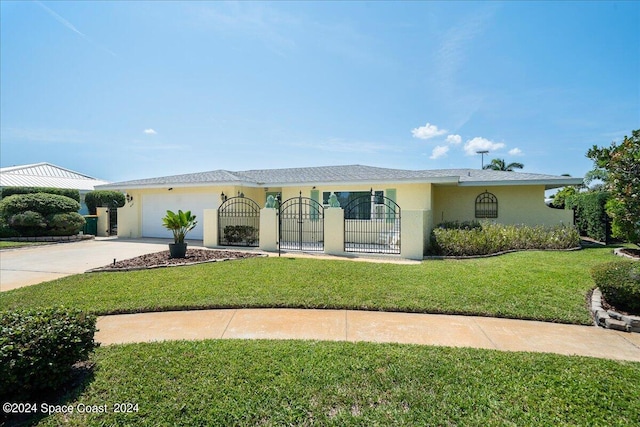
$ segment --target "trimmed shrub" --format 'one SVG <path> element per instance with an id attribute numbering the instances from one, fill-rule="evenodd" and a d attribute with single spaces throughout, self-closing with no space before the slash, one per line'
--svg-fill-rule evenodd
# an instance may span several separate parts
<path id="1" fill-rule="evenodd" d="M 478 221 L 474 220 L 472 221 L 465 221 L 461 222 L 457 221 L 446 221 L 441 223 L 437 225 L 437 228 L 444 229 L 464 229 L 468 230 L 475 229 L 482 229 L 482 224 Z"/>
<path id="2" fill-rule="evenodd" d="M 640 314 L 640 263 L 635 261 L 614 261 L 607 263 L 597 265 L 591 269 L 591 274 L 597 286 L 601 291 L 606 301 L 617 309 L 625 311 L 634 314 Z"/>
<path id="3" fill-rule="evenodd" d="M 607 231 L 608 225 L 611 221 L 606 213 L 605 206 L 610 197 L 610 192 L 597 191 L 597 192 L 580 193 L 566 197 L 565 204 L 566 209 L 575 209 L 575 224 L 580 234 L 601 242 L 606 242 L 608 238 Z"/>
<path id="4" fill-rule="evenodd" d="M 257 232 L 258 231 L 255 227 L 244 225 L 238 225 L 236 226 L 225 226 L 224 231 L 224 240 L 229 243 L 243 243 L 251 244 L 255 243 L 258 239 Z"/>
<path id="5" fill-rule="evenodd" d="M 125 197 L 123 193 L 117 191 L 97 190 L 96 191 L 88 192 L 85 196 L 85 203 L 87 206 L 91 215 L 95 215 L 97 207 L 107 206 L 110 207 L 122 207 L 125 203 Z"/>
<path id="6" fill-rule="evenodd" d="M 37 212 L 31 211 L 26 211 L 11 216 L 9 219 L 9 225 L 21 235 L 26 236 L 34 236 L 43 235 L 46 228 L 47 224 L 43 215 Z"/>
<path id="7" fill-rule="evenodd" d="M 27 211 L 32 211 L 37 212 L 45 216 L 52 214 L 71 212 L 77 212 L 80 208 L 80 203 L 66 196 L 42 193 L 35 193 L 33 194 L 13 195 L 5 198 L 0 201 L 0 212 L 7 217 Z"/>
<path id="8" fill-rule="evenodd" d="M 27 194 L 40 193 L 53 194 L 65 196 L 70 198 L 80 203 L 80 195 L 79 190 L 75 189 L 66 189 L 46 187 L 5 187 L 0 189 L 0 199 L 13 195 L 18 194 Z"/>
<path id="9" fill-rule="evenodd" d="M 73 364 L 87 359 L 97 345 L 93 340 L 96 327 L 96 317 L 84 313 L 77 309 L 59 307 L 57 308 L 18 310 L 0 313 L 0 401 L 22 401 L 32 399 L 40 392 L 54 390 L 68 380 Z"/>
<path id="10" fill-rule="evenodd" d="M 19 233 L 14 229 L 10 227 L 6 219 L 0 215 L 0 238 L 5 238 L 18 237 Z"/>
<path id="11" fill-rule="evenodd" d="M 62 213 L 49 215 L 47 218 L 47 235 L 56 236 L 68 236 L 78 234 L 80 230 L 82 230 L 86 222 L 85 218 L 77 212 L 69 212 L 67 213 Z"/>
<path id="12" fill-rule="evenodd" d="M 493 254 L 509 250 L 544 249 L 567 249 L 579 247 L 579 235 L 575 227 L 560 226 L 554 227 L 515 225 L 508 225 L 488 223 L 482 223 L 481 228 L 450 229 L 437 227 L 432 231 L 431 242 L 432 251 L 439 255 L 452 256 L 469 256 Z"/>

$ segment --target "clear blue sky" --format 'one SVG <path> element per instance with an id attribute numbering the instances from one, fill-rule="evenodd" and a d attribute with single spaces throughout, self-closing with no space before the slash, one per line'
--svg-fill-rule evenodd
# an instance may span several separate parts
<path id="1" fill-rule="evenodd" d="M 6 166 L 46 161 L 110 181 L 221 169 L 243 169 L 356 164 L 406 169 L 479 168 L 482 161 L 475 151 L 488 148 L 489 157 L 525 163 L 524 172 L 583 176 L 593 165 L 584 155 L 593 144 L 607 145 L 640 127 L 640 2 L 239 2 L 0 2 L 1 14 L 1 163 Z"/>

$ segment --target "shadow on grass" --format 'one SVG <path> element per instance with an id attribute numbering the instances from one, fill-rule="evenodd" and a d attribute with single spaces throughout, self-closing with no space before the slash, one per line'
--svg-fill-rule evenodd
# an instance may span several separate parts
<path id="1" fill-rule="evenodd" d="M 43 405 L 62 406 L 66 406 L 77 400 L 87 387 L 93 382 L 94 378 L 95 363 L 90 361 L 77 362 L 72 368 L 67 382 L 55 390 L 49 390 L 43 391 L 31 397 L 28 403 L 35 406 L 35 412 L 32 407 L 30 413 L 16 414 L 6 414 L 4 411 L 0 413 L 0 427 L 21 427 L 34 426 L 49 415 L 41 410 Z"/>

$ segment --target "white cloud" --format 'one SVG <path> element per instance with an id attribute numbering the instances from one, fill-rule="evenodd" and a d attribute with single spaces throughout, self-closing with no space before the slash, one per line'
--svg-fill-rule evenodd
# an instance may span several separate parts
<path id="1" fill-rule="evenodd" d="M 449 150 L 449 146 L 436 146 L 433 150 L 431 155 L 429 158 L 433 160 L 440 158 L 446 155 L 446 154 Z"/>
<path id="2" fill-rule="evenodd" d="M 522 150 L 521 150 L 518 148 L 514 148 L 510 150 L 509 151 L 508 153 L 513 156 L 518 156 L 522 155 Z"/>
<path id="3" fill-rule="evenodd" d="M 422 139 L 424 140 L 428 139 L 445 134 L 447 131 L 443 129 L 438 129 L 438 127 L 427 122 L 426 125 L 421 127 L 416 128 L 411 131 L 414 138 Z"/>
<path id="4" fill-rule="evenodd" d="M 460 135 L 454 134 L 452 134 L 447 136 L 446 141 L 448 143 L 456 145 L 460 144 L 462 141 L 462 139 Z"/>
<path id="5" fill-rule="evenodd" d="M 477 151 L 483 150 L 494 151 L 498 150 L 505 147 L 505 143 L 497 143 L 481 137 L 476 137 L 466 142 L 464 149 L 467 155 L 475 155 Z"/>
<path id="6" fill-rule="evenodd" d="M 148 135 L 156 135 L 157 133 L 154 129 L 150 128 L 146 129 L 143 132 Z"/>

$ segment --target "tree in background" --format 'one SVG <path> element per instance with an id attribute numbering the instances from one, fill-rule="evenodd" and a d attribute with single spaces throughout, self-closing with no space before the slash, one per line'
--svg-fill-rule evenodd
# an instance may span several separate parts
<path id="1" fill-rule="evenodd" d="M 627 135 L 619 146 L 613 141 L 610 147 L 601 148 L 594 145 L 587 153 L 587 157 L 594 161 L 595 170 L 599 177 L 604 177 L 605 186 L 611 193 L 611 198 L 606 205 L 606 212 L 612 219 L 612 235 L 617 238 L 621 238 L 640 246 L 640 129 L 632 131 L 630 139 Z"/>
<path id="2" fill-rule="evenodd" d="M 493 159 L 490 163 L 484 166 L 483 169 L 487 169 L 499 171 L 514 171 L 514 169 L 523 169 L 524 164 L 516 162 L 511 162 L 513 163 L 506 164 L 504 159 Z"/>
<path id="3" fill-rule="evenodd" d="M 85 203 L 87 206 L 91 215 L 96 215 L 96 208 L 104 206 L 109 207 L 122 207 L 125 203 L 125 196 L 123 193 L 116 191 L 100 190 L 97 190 L 86 193 L 85 197 Z"/>

